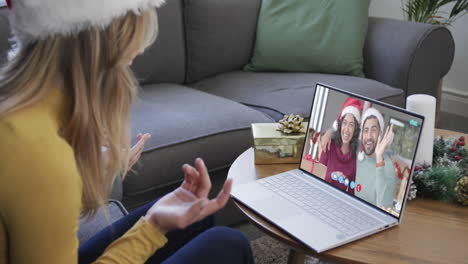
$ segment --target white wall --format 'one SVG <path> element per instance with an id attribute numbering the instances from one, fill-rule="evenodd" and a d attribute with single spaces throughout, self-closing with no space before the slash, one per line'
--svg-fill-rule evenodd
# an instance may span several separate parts
<path id="1" fill-rule="evenodd" d="M 448 112 L 455 113 L 461 115 L 468 116 L 468 29 L 468 15 L 465 15 L 457 20 L 453 25 L 449 27 L 455 40 L 455 58 L 451 69 L 443 80 L 442 110 Z M 369 11 L 370 16 L 384 17 L 400 19 L 403 19 L 403 12 L 401 9 L 401 0 L 372 0 Z M 450 10 L 450 6 L 445 10 Z"/>
<path id="2" fill-rule="evenodd" d="M 7 5 L 6 4 L 5 0 L 0 0 L 0 7 L 3 6 Z"/>
<path id="3" fill-rule="evenodd" d="M 369 15 L 371 16 L 384 17 L 390 18 L 403 19 L 403 13 L 401 9 L 401 2 L 398 0 L 371 0 L 371 2 L 369 10 Z"/>

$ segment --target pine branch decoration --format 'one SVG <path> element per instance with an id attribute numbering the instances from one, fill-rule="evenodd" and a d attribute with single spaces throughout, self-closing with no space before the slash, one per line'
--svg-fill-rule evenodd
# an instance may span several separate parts
<path id="1" fill-rule="evenodd" d="M 433 166 L 426 164 L 420 166 L 416 166 L 413 176 L 413 180 L 417 188 L 418 196 L 428 197 L 433 199 L 449 201 L 457 201 L 464 205 L 468 205 L 468 154 L 465 145 L 465 137 L 461 136 L 462 137 L 445 139 L 442 137 L 437 137 L 434 141 L 433 162 Z"/>

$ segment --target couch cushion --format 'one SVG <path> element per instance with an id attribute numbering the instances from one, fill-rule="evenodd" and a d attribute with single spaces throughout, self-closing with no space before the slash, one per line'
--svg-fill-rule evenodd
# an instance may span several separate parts
<path id="1" fill-rule="evenodd" d="M 273 120 L 262 113 L 238 103 L 190 88 L 172 84 L 158 84 L 145 87 L 135 105 L 132 121 L 132 131 L 133 135 L 139 132 L 148 132 L 153 135 L 147 143 L 139 165 L 135 166 L 136 174 L 129 174 L 126 178 L 124 184 L 124 202 L 127 207 L 131 208 L 135 207 L 135 203 L 142 203 L 155 198 L 160 194 L 157 190 L 181 181 L 183 177 L 181 166 L 185 163 L 193 164 L 195 157 L 202 157 L 210 171 L 228 167 L 240 154 L 252 145 L 252 138 L 250 130 L 251 123 L 260 122 L 273 122 Z"/>
<path id="2" fill-rule="evenodd" d="M 252 106 L 268 114 L 277 120 L 285 114 L 299 114 L 303 116 L 309 117 L 314 92 L 316 83 L 320 82 L 358 94 L 383 101 L 398 106 L 403 106 L 405 101 L 403 91 L 378 82 L 373 80 L 350 76 L 326 74 L 298 73 L 254 73 L 248 72 L 236 71 L 218 75 L 193 84 L 194 88 Z"/>
<path id="3" fill-rule="evenodd" d="M 145 51 L 143 55 L 136 58 L 133 64 L 132 68 L 135 72 L 138 79 L 142 84 L 153 83 L 171 82 L 176 83 L 183 83 L 185 76 L 185 42 L 184 33 L 182 0 L 171 0 L 158 9 L 159 33 L 158 37 L 155 43 Z"/>
<path id="4" fill-rule="evenodd" d="M 250 59 L 254 44 L 257 20 L 261 0 L 185 0 L 185 23 L 187 46 L 187 82 L 192 82 L 197 81 L 209 76 L 224 72 L 241 69 Z"/>
<path id="5" fill-rule="evenodd" d="M 317 0 L 313 1 L 307 0 L 291 0 L 287 1 L 263 0 L 258 19 L 255 50 L 251 63 L 244 68 L 253 71 L 271 71 L 304 72 L 342 74 L 364 77 L 363 70 L 363 50 L 367 29 L 369 0 Z"/>

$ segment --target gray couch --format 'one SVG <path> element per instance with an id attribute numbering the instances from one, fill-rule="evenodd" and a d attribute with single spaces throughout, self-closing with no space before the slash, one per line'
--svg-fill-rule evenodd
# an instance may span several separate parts
<path id="1" fill-rule="evenodd" d="M 249 62 L 254 47 L 260 0 L 168 0 L 167 4 L 159 10 L 160 34 L 155 44 L 135 61 L 133 68 L 141 84 L 141 93 L 133 111 L 132 132 L 150 132 L 152 136 L 145 149 L 140 164 L 135 167 L 137 173 L 128 175 L 124 182 L 116 183 L 114 198 L 121 200 L 126 207 L 131 210 L 168 192 L 180 184 L 183 178 L 181 167 L 183 163 L 192 163 L 196 157 L 203 157 L 209 169 L 214 185 L 214 192 L 218 191 L 232 162 L 244 151 L 252 145 L 250 124 L 260 122 L 274 122 L 286 114 L 293 113 L 308 117 L 316 82 L 322 82 L 399 106 L 404 107 L 406 97 L 411 94 L 422 93 L 438 96 L 439 81 L 449 71 L 454 55 L 454 43 L 450 32 L 444 27 L 379 18 L 369 18 L 369 28 L 364 50 L 366 78 L 316 73 L 283 73 L 273 72 L 255 73 L 242 71 L 243 66 Z M 234 224 L 243 218 L 231 205 L 216 216 L 219 224 Z M 4 8 L 0 13 L 0 52 L 2 57 L 7 47 L 8 28 Z"/>

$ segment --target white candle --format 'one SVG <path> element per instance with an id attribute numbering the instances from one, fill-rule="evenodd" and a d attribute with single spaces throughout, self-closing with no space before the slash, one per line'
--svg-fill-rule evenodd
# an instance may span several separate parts
<path id="1" fill-rule="evenodd" d="M 423 94 L 417 94 L 407 97 L 407 110 L 424 116 L 425 118 L 418 149 L 416 156 L 416 163 L 420 164 L 427 163 L 432 165 L 433 148 L 434 132 L 435 123 L 436 103 L 436 98 L 432 96 Z"/>

